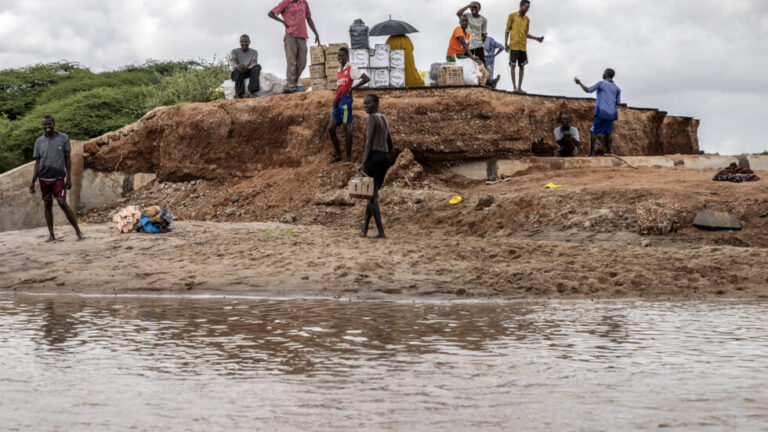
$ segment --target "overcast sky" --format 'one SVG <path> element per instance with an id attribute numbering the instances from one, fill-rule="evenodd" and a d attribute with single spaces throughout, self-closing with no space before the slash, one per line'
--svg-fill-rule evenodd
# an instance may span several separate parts
<path id="1" fill-rule="evenodd" d="M 530 13 L 532 34 L 547 37 L 543 45 L 529 40 L 529 58 L 524 88 L 531 93 L 577 96 L 584 95 L 571 81 L 575 75 L 590 84 L 598 80 L 604 67 L 615 67 L 625 102 L 632 106 L 660 108 L 674 115 L 692 116 L 701 120 L 700 143 L 703 150 L 728 154 L 768 150 L 761 123 L 768 108 L 768 0 L 676 0 L 667 2 L 632 0 L 534 0 Z M 249 33 L 265 70 L 284 76 L 285 61 L 282 49 L 283 28 L 265 15 L 279 0 L 236 1 L 232 0 L 0 0 L 0 69 L 61 60 L 76 61 L 98 72 L 152 59 L 187 59 L 220 57 L 236 46 L 240 33 Z M 391 17 L 407 21 L 421 31 L 413 36 L 417 65 L 423 70 L 444 58 L 451 30 L 457 25 L 456 11 L 466 3 L 443 0 L 308 0 L 323 43 L 349 41 L 348 27 L 357 17 L 372 25 Z M 518 0 L 486 0 L 481 13 L 489 19 L 489 34 L 502 42 L 507 15 L 517 10 Z M 497 69 L 504 77 L 499 86 L 510 89 L 509 69 L 503 54 L 497 58 Z M 372 38 L 372 43 L 382 43 L 385 38 Z"/>

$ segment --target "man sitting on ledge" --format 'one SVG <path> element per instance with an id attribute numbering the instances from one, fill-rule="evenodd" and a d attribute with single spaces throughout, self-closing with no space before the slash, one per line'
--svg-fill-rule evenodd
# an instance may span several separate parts
<path id="1" fill-rule="evenodd" d="M 580 141 L 578 129 L 570 125 L 570 116 L 565 113 L 561 115 L 561 125 L 554 130 L 555 140 L 559 147 L 559 149 L 554 153 L 555 157 L 567 157 L 576 156 L 578 152 L 578 146 L 580 145 Z"/>
<path id="2" fill-rule="evenodd" d="M 245 34 L 240 37 L 240 48 L 232 50 L 231 59 L 234 69 L 231 74 L 231 78 L 235 83 L 236 98 L 254 97 L 260 88 L 259 78 L 260 78 L 261 67 L 258 63 L 258 51 L 249 48 L 250 44 L 250 40 L 249 35 Z M 248 86 L 247 93 L 245 86 L 245 79 L 250 79 Z"/>

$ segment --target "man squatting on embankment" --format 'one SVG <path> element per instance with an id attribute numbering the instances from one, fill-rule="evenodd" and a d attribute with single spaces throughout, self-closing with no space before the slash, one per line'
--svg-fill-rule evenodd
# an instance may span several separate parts
<path id="1" fill-rule="evenodd" d="M 41 122 L 44 134 L 35 141 L 33 155 L 35 162 L 32 179 L 29 190 L 31 194 L 35 194 L 35 182 L 39 181 L 44 207 L 45 217 L 50 237 L 45 242 L 55 241 L 52 206 L 54 197 L 70 223 L 74 228 L 79 241 L 85 239 L 77 223 L 76 216 L 68 205 L 66 199 L 67 190 L 71 189 L 71 161 L 70 157 L 71 147 L 68 136 L 55 130 L 55 121 L 52 116 L 46 115 Z"/>
<path id="2" fill-rule="evenodd" d="M 254 97 L 260 88 L 260 77 L 261 67 L 258 63 L 258 52 L 254 49 L 250 49 L 250 38 L 247 34 L 243 34 L 239 39 L 240 47 L 231 51 L 231 62 L 234 68 L 231 74 L 231 78 L 235 83 L 236 98 Z M 245 79 L 250 79 L 246 93 L 245 83 Z"/>

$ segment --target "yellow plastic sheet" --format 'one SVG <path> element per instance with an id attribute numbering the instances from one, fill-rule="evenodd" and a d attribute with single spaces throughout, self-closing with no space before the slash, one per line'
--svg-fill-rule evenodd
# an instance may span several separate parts
<path id="1" fill-rule="evenodd" d="M 406 35 L 396 35 L 389 37 L 386 43 L 390 45 L 391 50 L 404 50 L 405 54 L 405 81 L 406 87 L 423 87 L 425 83 L 423 78 L 420 74 L 415 65 L 414 53 L 414 49 L 411 39 Z"/>

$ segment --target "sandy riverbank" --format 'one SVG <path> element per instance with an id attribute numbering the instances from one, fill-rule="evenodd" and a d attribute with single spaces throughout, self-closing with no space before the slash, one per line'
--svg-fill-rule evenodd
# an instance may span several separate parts
<path id="1" fill-rule="evenodd" d="M 427 298 L 458 297 L 491 298 L 640 298 L 647 299 L 768 298 L 768 267 L 757 263 L 768 263 L 768 249 L 723 246 L 643 247 L 635 233 L 622 233 L 589 241 L 530 239 L 519 236 L 500 238 L 455 237 L 425 232 L 421 235 L 392 232 L 390 240 L 378 241 L 356 237 L 354 231 L 316 226 L 295 226 L 267 223 L 178 222 L 176 232 L 160 235 L 116 234 L 105 225 L 84 225 L 87 241 L 76 242 L 69 226 L 57 227 L 58 242 L 45 245 L 46 229 L 0 233 L 0 266 L 3 270 L 0 291 L 118 294 L 237 294 L 261 296 L 314 296 L 362 298 Z"/>

